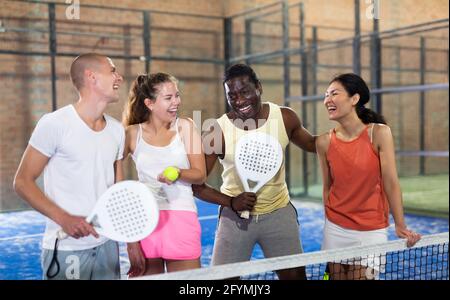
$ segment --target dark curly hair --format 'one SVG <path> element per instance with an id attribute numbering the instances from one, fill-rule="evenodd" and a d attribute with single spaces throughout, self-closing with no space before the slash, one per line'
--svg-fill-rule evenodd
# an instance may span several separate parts
<path id="1" fill-rule="evenodd" d="M 223 79 L 223 84 L 228 81 L 234 78 L 242 76 L 248 76 L 249 80 L 254 83 L 254 84 L 257 88 L 261 83 L 253 69 L 249 66 L 244 64 L 236 64 L 231 66 L 225 71 Z"/>

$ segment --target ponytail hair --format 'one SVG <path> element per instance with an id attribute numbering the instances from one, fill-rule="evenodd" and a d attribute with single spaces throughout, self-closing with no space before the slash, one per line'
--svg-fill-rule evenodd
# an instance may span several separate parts
<path id="1" fill-rule="evenodd" d="M 385 118 L 380 114 L 379 114 L 372 110 L 365 107 L 365 106 L 357 104 L 356 109 L 357 114 L 358 116 L 364 124 L 374 123 L 385 124 L 386 124 Z"/>
<path id="2" fill-rule="evenodd" d="M 356 105 L 356 112 L 359 118 L 365 124 L 374 123 L 387 124 L 383 116 L 370 109 L 365 107 L 365 104 L 369 102 L 370 98 L 370 92 L 368 87 L 364 80 L 359 76 L 353 73 L 347 73 L 336 76 L 333 80 L 331 80 L 330 84 L 334 82 L 339 82 L 344 88 L 349 95 L 351 97 L 357 94 L 361 97 Z"/>
<path id="3" fill-rule="evenodd" d="M 128 126 L 145 122 L 149 119 L 151 112 L 145 104 L 145 99 L 156 100 L 159 90 L 159 85 L 168 82 L 178 83 L 178 80 L 172 75 L 165 73 L 155 73 L 153 74 L 143 74 L 138 76 L 133 82 L 130 90 L 123 117 L 123 125 Z"/>

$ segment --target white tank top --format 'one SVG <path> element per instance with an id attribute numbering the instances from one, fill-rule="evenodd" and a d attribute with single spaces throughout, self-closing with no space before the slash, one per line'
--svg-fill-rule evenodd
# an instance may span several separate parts
<path id="1" fill-rule="evenodd" d="M 169 145 L 162 147 L 150 145 L 142 139 L 142 126 L 139 124 L 135 150 L 132 155 L 137 170 L 139 181 L 144 183 L 151 188 L 156 199 L 159 205 L 160 210 L 180 210 L 197 212 L 197 209 L 194 198 L 191 184 L 178 180 L 174 184 L 170 185 L 157 181 L 157 176 L 162 173 L 165 168 L 170 166 L 174 166 L 180 169 L 189 169 L 190 165 L 183 141 L 182 141 L 178 131 L 178 118 L 175 125 L 176 129 L 176 134 Z"/>

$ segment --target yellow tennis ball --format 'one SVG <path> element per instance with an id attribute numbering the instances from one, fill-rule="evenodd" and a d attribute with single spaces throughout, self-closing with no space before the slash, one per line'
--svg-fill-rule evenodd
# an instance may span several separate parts
<path id="1" fill-rule="evenodd" d="M 177 168 L 170 166 L 171 167 L 167 167 L 163 172 L 163 175 L 168 179 L 171 181 L 174 181 L 178 179 L 179 173 Z"/>

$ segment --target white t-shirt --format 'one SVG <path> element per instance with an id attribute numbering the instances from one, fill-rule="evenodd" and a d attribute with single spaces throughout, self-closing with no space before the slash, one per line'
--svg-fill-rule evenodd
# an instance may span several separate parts
<path id="1" fill-rule="evenodd" d="M 29 144 L 44 155 L 50 158 L 48 163 L 44 170 L 44 192 L 47 197 L 70 214 L 80 216 L 88 216 L 92 210 L 97 200 L 107 188 L 113 184 L 115 179 L 114 166 L 115 161 L 122 159 L 123 155 L 125 136 L 124 129 L 120 122 L 105 114 L 106 125 L 104 129 L 98 132 L 94 131 L 80 118 L 73 105 L 68 105 L 54 112 L 44 115 L 39 121 L 30 139 Z M 59 242 L 58 249 L 63 250 L 82 250 L 92 248 L 100 245 L 108 240 L 102 236 L 97 239 L 91 235 L 77 240 L 70 237 Z M 53 249 L 57 231 L 61 228 L 58 224 L 48 218 L 43 241 L 43 249 Z"/>

